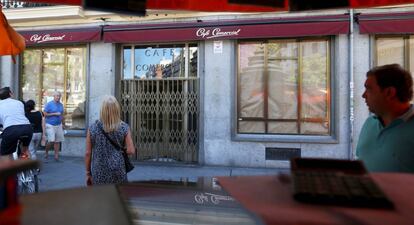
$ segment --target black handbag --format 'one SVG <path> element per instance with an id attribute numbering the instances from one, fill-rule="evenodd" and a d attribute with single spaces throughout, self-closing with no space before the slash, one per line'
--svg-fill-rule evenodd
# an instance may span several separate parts
<path id="1" fill-rule="evenodd" d="M 127 173 L 128 173 L 134 169 L 134 165 L 131 162 L 127 154 L 126 149 L 126 148 L 120 146 L 109 137 L 107 133 L 105 133 L 105 132 L 101 126 L 99 126 L 101 130 L 104 135 L 115 148 L 119 151 L 121 151 L 124 161 L 125 165 L 125 169 Z"/>

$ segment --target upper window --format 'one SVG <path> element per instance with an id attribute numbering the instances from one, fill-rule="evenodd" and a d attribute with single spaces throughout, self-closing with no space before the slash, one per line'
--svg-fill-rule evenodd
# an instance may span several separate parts
<path id="1" fill-rule="evenodd" d="M 52 100 L 54 91 L 59 91 L 62 95 L 61 102 L 63 103 L 65 111 L 64 121 L 67 129 L 85 129 L 85 111 L 86 89 L 86 71 L 85 67 L 86 55 L 86 47 L 70 47 L 68 48 L 62 47 L 60 48 L 40 48 L 26 49 L 23 54 L 22 72 L 20 86 L 23 100 L 27 100 L 31 99 L 35 101 L 37 110 L 43 110 L 46 103 Z"/>
<path id="2" fill-rule="evenodd" d="M 414 72 L 414 36 L 405 35 L 407 36 L 377 36 L 375 40 L 375 59 L 374 64 L 377 66 L 388 64 L 396 63 L 407 69 L 412 72 Z"/>
<path id="3" fill-rule="evenodd" d="M 329 39 L 315 39 L 309 40 L 293 39 L 286 40 L 252 41 L 239 42 L 238 47 L 237 108 L 237 134 L 257 134 L 326 135 L 330 135 L 330 62 Z"/>
<path id="4" fill-rule="evenodd" d="M 162 78 L 197 77 L 197 44 L 175 44 L 173 45 L 162 45 L 140 46 L 123 46 L 123 79 L 133 79 L 156 78 L 160 79 Z"/>
<path id="5" fill-rule="evenodd" d="M 410 71 L 413 76 L 414 70 L 414 36 L 405 35 L 407 36 L 380 36 L 376 37 L 375 42 L 375 59 L 374 64 L 377 66 L 396 63 L 401 65 L 401 66 Z M 414 102 L 414 100 L 411 101 Z"/>

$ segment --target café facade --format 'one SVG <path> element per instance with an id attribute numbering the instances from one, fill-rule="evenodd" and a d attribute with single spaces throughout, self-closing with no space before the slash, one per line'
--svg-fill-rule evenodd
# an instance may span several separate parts
<path id="1" fill-rule="evenodd" d="M 115 95 L 122 106 L 122 117 L 130 126 L 137 152 L 134 158 L 139 161 L 251 167 L 272 167 L 287 168 L 291 157 L 353 158 L 359 131 L 369 113 L 361 96 L 364 90 L 365 74 L 372 66 L 398 62 L 409 70 L 414 71 L 414 49 L 413 38 L 414 8 L 404 8 L 314 11 L 293 13 L 233 14 L 168 12 L 150 12 L 144 17 L 123 16 L 109 13 L 84 11 L 74 6 L 50 6 L 43 9 L 45 13 L 23 8 L 3 9 L 11 25 L 26 39 L 27 48 L 14 65 L 10 57 L 0 57 L 0 85 L 10 85 L 21 100 L 34 99 L 39 109 L 52 99 L 53 91 L 60 91 L 65 109 L 65 122 L 66 138 L 62 148 L 62 155 L 84 156 L 86 128 L 99 118 L 100 101 L 104 95 Z"/>

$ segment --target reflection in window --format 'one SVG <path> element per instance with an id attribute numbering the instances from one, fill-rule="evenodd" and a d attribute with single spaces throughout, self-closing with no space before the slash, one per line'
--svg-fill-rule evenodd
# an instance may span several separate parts
<path id="1" fill-rule="evenodd" d="M 402 37 L 394 37 L 392 38 L 378 38 L 376 42 L 376 47 L 377 45 L 376 52 L 376 63 L 378 66 L 381 65 L 397 63 L 404 67 L 404 38 Z"/>
<path id="2" fill-rule="evenodd" d="M 273 134 L 297 134 L 320 135 L 330 135 L 330 100 L 329 95 L 330 91 L 329 80 L 330 74 L 329 69 L 329 39 L 311 40 L 290 40 L 273 40 L 265 42 L 239 42 L 238 47 L 238 129 L 238 133 Z"/>
<path id="3" fill-rule="evenodd" d="M 414 72 L 414 36 L 404 35 L 402 36 L 380 36 L 376 37 L 375 42 L 375 65 L 378 66 L 395 63 L 399 64 L 403 67 L 408 70 L 412 73 Z"/>
<path id="4" fill-rule="evenodd" d="M 393 64 L 395 63 L 399 64 L 406 69 L 410 71 L 413 76 L 414 70 L 414 36 L 403 35 L 405 36 L 382 36 L 376 37 L 375 44 L 375 65 L 378 66 L 389 64 Z M 411 101 L 413 104 L 414 100 Z"/>
<path id="5" fill-rule="evenodd" d="M 32 99 L 36 102 L 36 109 L 42 110 L 45 104 L 53 99 L 53 91 L 60 91 L 62 95 L 61 101 L 64 105 L 65 111 L 65 125 L 70 129 L 85 129 L 85 111 L 86 89 L 86 74 L 85 63 L 86 47 L 73 47 L 71 48 L 55 48 L 33 49 L 27 49 L 23 54 L 23 66 L 21 81 L 21 90 L 22 96 L 25 101 Z"/>
<path id="6" fill-rule="evenodd" d="M 124 52 L 123 59 L 123 73 L 124 79 L 131 79 L 133 78 L 131 70 L 131 47 L 124 47 L 124 49 L 123 54 Z"/>
<path id="7" fill-rule="evenodd" d="M 164 45 L 142 46 L 123 46 L 123 79 L 151 79 L 174 78 L 193 77 L 197 77 L 197 60 L 198 48 L 196 44 L 176 44 L 172 45 Z M 186 61 L 188 57 L 188 63 Z"/>

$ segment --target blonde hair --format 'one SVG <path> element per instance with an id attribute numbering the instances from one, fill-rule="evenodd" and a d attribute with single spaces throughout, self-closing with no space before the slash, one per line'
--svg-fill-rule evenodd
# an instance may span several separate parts
<path id="1" fill-rule="evenodd" d="M 120 106 L 118 102 L 114 96 L 105 96 L 103 99 L 100 111 L 100 120 L 103 124 L 103 128 L 105 132 L 109 132 L 116 131 L 117 130 L 119 126 L 121 121 L 120 116 Z"/>

